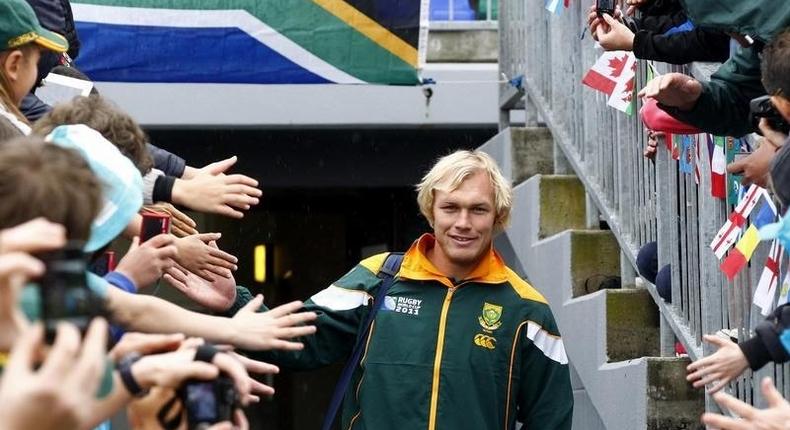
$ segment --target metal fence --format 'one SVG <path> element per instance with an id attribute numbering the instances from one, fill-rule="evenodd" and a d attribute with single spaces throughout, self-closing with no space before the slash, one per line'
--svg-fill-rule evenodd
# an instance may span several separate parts
<path id="1" fill-rule="evenodd" d="M 695 360 L 713 352 L 711 347 L 702 341 L 702 336 L 725 328 L 738 329 L 740 339 L 752 337 L 754 328 L 763 318 L 752 304 L 752 296 L 767 256 L 768 244 L 761 244 L 751 259 L 752 263 L 737 276 L 734 282 L 728 282 L 719 269 L 720 262 L 709 248 L 710 243 L 732 209 L 726 203 L 711 196 L 710 165 L 707 145 L 701 145 L 699 185 L 692 176 L 679 172 L 677 162 L 660 146 L 654 163 L 642 157 L 647 135 L 637 115 L 629 116 L 606 106 L 606 96 L 581 85 L 582 77 L 601 54 L 585 31 L 588 2 L 574 1 L 558 16 L 546 11 L 544 0 L 502 1 L 499 20 L 500 42 L 500 70 L 509 80 L 522 75 L 521 88 L 512 84 L 503 85 L 500 92 L 501 128 L 508 127 L 510 109 L 525 108 L 527 123 L 544 123 L 551 129 L 557 148 L 588 191 L 589 210 L 606 222 L 616 237 L 622 250 L 624 277 L 634 276 L 639 246 L 657 240 L 659 247 L 659 268 L 668 263 L 672 266 L 672 304 L 666 303 L 651 284 L 647 286 L 662 316 L 662 354 L 673 354 L 672 344 L 675 337 L 685 346 L 691 359 Z M 758 405 L 764 404 L 758 389 L 761 376 L 772 376 L 785 396 L 790 396 L 790 367 L 768 365 L 755 375 L 748 371 L 727 389 L 740 398 Z M 692 65 L 683 70 L 705 80 L 715 67 Z M 640 60 L 636 78 L 636 88 L 641 88 L 646 81 L 647 65 Z M 659 73 L 671 71 L 673 66 L 656 64 Z M 706 407 L 716 409 L 709 398 Z"/>

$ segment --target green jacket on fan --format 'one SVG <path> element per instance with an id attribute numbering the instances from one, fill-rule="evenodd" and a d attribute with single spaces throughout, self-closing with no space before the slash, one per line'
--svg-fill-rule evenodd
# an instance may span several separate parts
<path id="1" fill-rule="evenodd" d="M 760 53 L 765 44 L 769 43 L 778 33 L 790 27 L 790 1 L 772 0 L 681 0 L 685 11 L 694 26 L 752 37 L 755 43 L 747 48 L 738 48 L 732 57 L 719 68 L 711 77 L 709 82 L 703 82 L 703 91 L 693 108 L 687 111 L 660 105 L 672 116 L 686 123 L 696 126 L 705 132 L 738 137 L 755 131 L 749 119 L 749 100 L 767 94 L 761 82 Z"/>
<path id="2" fill-rule="evenodd" d="M 342 415 L 342 429 L 359 430 L 417 429 L 440 430 L 476 429 L 505 430 L 514 428 L 517 419 L 529 430 L 570 429 L 573 404 L 567 357 L 553 315 L 544 297 L 506 266 L 493 249 L 466 280 L 455 282 L 442 275 L 426 257 L 426 250 L 434 245 L 434 237 L 426 233 L 405 253 L 401 267 L 368 336 L 363 356 L 345 396 Z M 259 358 L 290 369 L 312 369 L 347 359 L 381 281 L 377 274 L 388 254 L 380 254 L 363 261 L 337 281 L 308 300 L 304 308 L 318 313 L 317 334 L 298 339 L 306 345 L 302 351 L 272 351 L 251 353 Z"/>

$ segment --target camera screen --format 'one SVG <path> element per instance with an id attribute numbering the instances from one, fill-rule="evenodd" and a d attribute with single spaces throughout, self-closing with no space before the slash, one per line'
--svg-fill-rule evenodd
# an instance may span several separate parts
<path id="1" fill-rule="evenodd" d="M 186 396 L 186 404 L 189 409 L 189 416 L 196 422 L 202 422 L 213 423 L 217 421 L 216 413 L 217 409 L 216 399 L 212 382 L 193 382 L 185 386 Z"/>

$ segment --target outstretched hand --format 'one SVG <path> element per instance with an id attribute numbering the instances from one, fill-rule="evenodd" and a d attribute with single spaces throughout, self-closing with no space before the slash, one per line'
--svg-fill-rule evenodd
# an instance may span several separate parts
<path id="1" fill-rule="evenodd" d="M 235 218 L 243 218 L 243 210 L 247 210 L 252 206 L 258 204 L 262 193 L 256 180 L 245 175 L 238 174 L 226 175 L 225 172 L 237 162 L 236 156 L 218 162 L 210 164 L 192 173 L 190 179 L 177 179 L 172 191 L 172 197 L 174 202 L 198 211 L 214 213 Z"/>
<path id="2" fill-rule="evenodd" d="M 233 327 L 233 344 L 244 349 L 257 350 L 269 350 L 273 349 L 290 350 L 300 350 L 305 346 L 300 342 L 296 342 L 289 340 L 291 339 L 316 333 L 316 326 L 303 324 L 316 320 L 317 316 L 314 312 L 297 312 L 304 305 L 299 300 L 279 306 L 266 312 L 256 312 L 263 302 L 263 295 L 258 295 L 241 309 L 236 314 L 231 320 Z"/>
<path id="3" fill-rule="evenodd" d="M 217 276 L 213 281 L 209 281 L 188 271 L 184 268 L 179 266 L 174 266 L 166 271 L 164 278 L 167 282 L 194 302 L 210 310 L 217 312 L 224 312 L 233 304 L 236 298 L 236 285 L 235 280 L 232 275 L 229 278 Z"/>
<path id="4" fill-rule="evenodd" d="M 688 365 L 686 370 L 688 371 L 687 380 L 693 383 L 693 388 L 699 388 L 708 385 L 713 384 L 708 390 L 709 393 L 715 393 L 723 388 L 731 381 L 740 375 L 748 366 L 748 362 L 746 358 L 738 345 L 730 340 L 714 335 L 706 335 L 702 338 L 707 342 L 719 347 L 717 351 L 709 356 L 700 359 Z"/>
<path id="5" fill-rule="evenodd" d="M 177 263 L 185 269 L 209 281 L 213 281 L 218 277 L 232 279 L 232 270 L 237 270 L 236 264 L 238 260 L 236 257 L 219 249 L 215 242 L 221 237 L 221 233 L 204 233 L 175 239 L 175 244 L 178 249 L 178 254 L 176 258 Z"/>
<path id="6" fill-rule="evenodd" d="M 776 388 L 770 378 L 764 378 L 761 383 L 762 393 L 768 404 L 768 409 L 758 409 L 726 393 L 717 393 L 713 396 L 715 401 L 723 408 L 737 414 L 740 418 L 729 417 L 722 414 L 706 413 L 702 415 L 701 421 L 708 426 L 722 430 L 750 430 L 754 429 L 765 430 L 786 430 L 790 421 L 790 405 L 782 396 Z"/>

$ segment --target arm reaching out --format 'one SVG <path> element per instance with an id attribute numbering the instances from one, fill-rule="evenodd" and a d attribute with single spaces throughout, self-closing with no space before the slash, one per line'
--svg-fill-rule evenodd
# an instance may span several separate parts
<path id="1" fill-rule="evenodd" d="M 693 387 L 698 388 L 711 384 L 714 384 L 707 392 L 714 393 L 720 390 L 739 375 L 749 366 L 745 356 L 737 344 L 729 340 L 713 335 L 705 335 L 704 340 L 709 343 L 715 345 L 719 348 L 715 353 L 691 363 L 687 368 L 688 373 L 687 380 L 693 383 Z"/>
<path id="2" fill-rule="evenodd" d="M 216 343 L 227 343 L 250 350 L 287 349 L 292 350 L 302 348 L 302 343 L 285 340 L 315 333 L 315 325 L 301 325 L 316 320 L 316 314 L 312 312 L 294 313 L 303 307 L 301 302 L 292 302 L 262 313 L 255 312 L 262 305 L 263 297 L 259 296 L 251 301 L 232 318 L 217 317 L 190 311 L 153 296 L 130 294 L 116 288 L 109 288 L 107 294 L 108 306 L 115 320 L 130 330 L 145 332 L 174 333 L 183 333 L 187 335 L 201 337 Z"/>
<path id="3" fill-rule="evenodd" d="M 172 191 L 172 199 L 174 203 L 182 205 L 198 211 L 214 213 L 235 218 L 242 218 L 244 213 L 240 210 L 247 210 L 253 205 L 257 205 L 262 192 L 258 188 L 258 182 L 252 178 L 241 174 L 225 175 L 225 171 L 238 161 L 235 156 L 230 158 L 207 166 L 194 172 L 189 172 L 190 179 L 177 179 Z"/>

